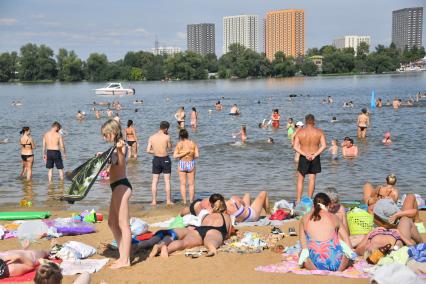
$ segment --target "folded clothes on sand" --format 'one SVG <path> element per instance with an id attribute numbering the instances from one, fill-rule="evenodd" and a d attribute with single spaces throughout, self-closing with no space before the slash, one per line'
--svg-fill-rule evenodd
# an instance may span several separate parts
<path id="1" fill-rule="evenodd" d="M 74 260 L 66 260 L 62 262 L 60 266 L 62 271 L 63 276 L 64 275 L 71 275 L 80 274 L 84 272 L 93 273 L 98 271 L 101 269 L 108 263 L 109 259 L 108 258 L 104 258 L 102 259 L 96 259 Z"/>
<path id="2" fill-rule="evenodd" d="M 422 243 L 414 246 L 410 246 L 408 249 L 408 256 L 418 262 L 426 262 L 426 243 Z"/>

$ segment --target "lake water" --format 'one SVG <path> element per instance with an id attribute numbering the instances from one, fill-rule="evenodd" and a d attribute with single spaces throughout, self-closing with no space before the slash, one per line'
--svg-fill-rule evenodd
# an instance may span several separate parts
<path id="1" fill-rule="evenodd" d="M 369 107 L 372 90 L 385 101 L 396 96 L 406 99 L 419 91 L 426 92 L 426 72 L 413 74 L 365 76 L 300 78 L 229 81 L 225 80 L 189 82 L 144 82 L 130 84 L 137 91 L 135 96 L 118 98 L 124 108 L 120 114 L 123 124 L 132 119 L 135 123 L 140 142 L 140 155 L 137 161 L 130 161 L 128 165 L 128 176 L 134 188 L 132 203 L 149 203 L 151 196 L 151 156 L 145 153 L 148 136 L 157 131 L 160 120 L 168 120 L 172 122 L 170 133 L 174 145 L 179 140 L 174 114 L 179 106 L 184 106 L 187 111 L 187 124 L 189 124 L 190 108 L 194 105 L 199 112 L 200 122 L 197 131 L 190 130 L 190 137 L 198 143 L 200 148 L 200 158 L 197 165 L 196 194 L 203 197 L 215 191 L 227 195 L 249 192 L 254 194 L 261 190 L 268 190 L 272 199 L 295 199 L 296 165 L 293 161 L 293 153 L 284 124 L 289 116 L 301 121 L 307 113 L 313 113 L 317 120 L 317 126 L 324 129 L 328 142 L 335 137 L 340 141 L 346 136 L 356 137 L 356 118 L 362 107 Z M 106 118 L 97 121 L 90 110 L 92 101 L 111 101 L 117 98 L 95 96 L 93 90 L 104 84 L 85 83 L 57 84 L 0 84 L 0 139 L 8 138 L 10 143 L 0 145 L 0 205 L 17 205 L 21 199 L 32 200 L 35 206 L 54 206 L 67 209 L 69 205 L 57 200 L 67 185 L 56 182 L 50 187 L 47 183 L 47 173 L 42 159 L 41 146 L 42 136 L 55 119 L 63 124 L 68 158 L 65 162 L 66 170 L 71 170 L 99 151 L 103 151 L 109 147 L 101 138 L 100 127 Z M 417 107 L 401 108 L 396 112 L 391 108 L 374 109 L 366 143 L 358 141 L 360 157 L 356 159 L 331 161 L 328 154 L 322 155 L 322 172 L 317 179 L 317 192 L 329 186 L 337 187 L 343 199 L 362 199 L 362 185 L 367 181 L 381 184 L 388 173 L 395 173 L 398 178 L 397 186 L 404 192 L 426 193 L 426 165 L 425 142 L 426 100 Z M 19 139 L 19 132 L 22 126 L 30 126 L 36 144 L 33 182 L 28 183 L 18 178 L 21 167 Z M 93 207 L 105 207 L 110 198 L 110 189 L 107 182 L 97 182 L 85 200 L 74 206 Z M 258 128 L 257 124 L 265 118 L 270 118 L 272 108 L 279 108 L 284 127 L 277 130 Z M 238 132 L 241 124 L 246 124 L 249 139 L 247 145 L 241 146 L 234 145 L 232 133 Z M 176 201 L 180 198 L 178 176 L 176 172 L 177 163 L 173 163 L 172 196 Z M 386 147 L 381 144 L 383 133 L 388 130 L 392 132 L 393 146 Z M 241 117 L 232 117 L 227 114 L 232 103 L 237 103 L 242 113 Z M 75 116 L 78 109 L 88 113 L 88 119 L 83 122 L 76 121 Z M 224 110 L 220 112 L 214 111 L 214 104 L 223 95 Z M 322 105 L 321 100 L 331 95 L 336 103 L 330 105 Z M 343 109 L 342 104 L 351 99 L 356 106 L 352 109 Z M 164 187 L 162 181 L 159 186 L 159 200 L 164 201 Z M 10 105 L 13 100 L 22 100 L 23 106 L 14 108 Z M 144 99 L 144 106 L 133 104 L 134 99 Z M 299 94 L 295 100 L 289 101 L 289 94 Z M 266 142 L 269 136 L 277 142 L 273 145 Z M 340 121 L 333 124 L 329 122 L 334 115 Z"/>

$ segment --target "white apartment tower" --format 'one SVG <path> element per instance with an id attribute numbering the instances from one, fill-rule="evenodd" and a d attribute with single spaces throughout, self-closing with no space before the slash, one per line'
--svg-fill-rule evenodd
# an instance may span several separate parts
<path id="1" fill-rule="evenodd" d="M 354 49 L 356 55 L 357 53 L 357 49 L 361 42 L 364 42 L 371 46 L 371 38 L 372 37 L 368 36 L 349 35 L 347 36 L 340 37 L 334 39 L 333 44 L 337 49 L 348 48 L 350 47 Z"/>
<path id="2" fill-rule="evenodd" d="M 236 16 L 227 16 L 223 18 L 223 54 L 227 53 L 229 50 L 229 45 L 234 43 L 238 43 L 254 51 L 259 52 L 259 21 L 257 15 L 238 15 Z"/>

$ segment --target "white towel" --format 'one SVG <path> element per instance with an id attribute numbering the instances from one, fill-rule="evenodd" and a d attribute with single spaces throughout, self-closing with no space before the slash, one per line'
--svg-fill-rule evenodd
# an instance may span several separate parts
<path id="1" fill-rule="evenodd" d="M 73 275 L 80 274 L 84 272 L 93 273 L 98 271 L 104 267 L 108 262 L 109 261 L 108 257 L 103 259 L 96 259 L 74 260 L 67 260 L 63 261 L 60 265 L 62 272 L 63 275 Z"/>

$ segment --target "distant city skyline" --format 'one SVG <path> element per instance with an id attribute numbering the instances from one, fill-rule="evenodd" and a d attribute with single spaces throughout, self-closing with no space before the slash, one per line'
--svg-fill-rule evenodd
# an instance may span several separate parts
<path id="1" fill-rule="evenodd" d="M 124 1 L 100 0 L 88 1 L 74 0 L 28 0 L 24 1 L 0 0 L 0 52 L 19 51 L 20 47 L 27 43 L 45 44 L 57 52 L 59 48 L 74 50 L 84 61 L 92 52 L 105 53 L 110 61 L 122 59 L 126 52 L 143 50 L 151 52 L 157 36 L 160 46 L 180 47 L 184 51 L 187 45 L 186 28 L 189 23 L 215 23 L 216 46 L 216 55 L 221 56 L 223 44 L 222 36 L 223 30 L 222 19 L 226 16 L 246 14 L 259 16 L 259 35 L 262 36 L 262 23 L 267 11 L 286 9 L 303 9 L 305 13 L 305 51 L 309 48 L 330 44 L 334 38 L 352 34 L 370 35 L 372 39 L 372 49 L 379 44 L 389 45 L 392 37 L 392 11 L 405 8 L 425 6 L 424 0 L 366 0 L 352 1 L 330 0 L 292 0 L 284 1 L 262 0 L 218 0 L 214 1 L 200 0 L 192 0 L 174 1 L 170 0 L 144 1 L 130 0 Z M 423 21 L 423 38 L 426 39 L 426 29 Z M 262 50 L 262 37 L 259 37 L 260 52 Z"/>

